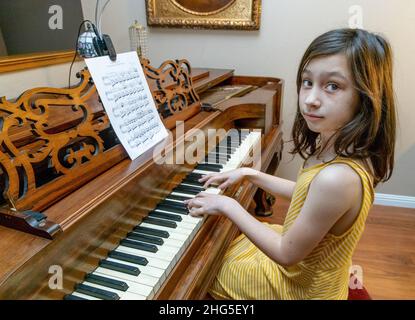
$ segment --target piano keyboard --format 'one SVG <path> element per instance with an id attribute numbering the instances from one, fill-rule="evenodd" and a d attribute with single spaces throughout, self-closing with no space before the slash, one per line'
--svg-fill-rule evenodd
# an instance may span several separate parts
<path id="1" fill-rule="evenodd" d="M 183 200 L 192 198 L 202 191 L 217 194 L 222 193 L 220 189 L 212 187 L 204 190 L 203 184 L 197 181 L 201 176 L 209 173 L 229 171 L 239 167 L 248 155 L 253 146 L 260 142 L 261 136 L 260 132 L 244 130 L 231 130 L 228 134 L 182 181 L 166 198 L 162 201 L 119 243 L 118 247 L 109 253 L 107 258 L 100 261 L 99 266 L 91 273 L 86 276 L 83 282 L 76 285 L 74 292 L 65 296 L 66 300 L 120 300 L 137 300 L 152 299 L 189 245 L 206 218 L 190 216 Z"/>

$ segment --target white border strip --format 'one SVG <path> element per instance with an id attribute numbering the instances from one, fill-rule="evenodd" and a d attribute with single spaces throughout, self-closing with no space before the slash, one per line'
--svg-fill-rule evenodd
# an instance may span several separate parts
<path id="1" fill-rule="evenodd" d="M 374 204 L 376 205 L 391 206 L 407 208 L 411 208 L 415 209 L 415 197 L 389 194 L 376 193 L 375 195 L 375 199 Z"/>

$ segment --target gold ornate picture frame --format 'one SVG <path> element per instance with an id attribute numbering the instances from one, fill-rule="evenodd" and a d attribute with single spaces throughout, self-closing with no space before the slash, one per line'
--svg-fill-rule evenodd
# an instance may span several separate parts
<path id="1" fill-rule="evenodd" d="M 147 18 L 147 25 L 155 27 L 173 27 L 186 28 L 209 29 L 228 29 L 251 30 L 259 30 L 260 26 L 261 4 L 261 0 L 146 0 Z"/>

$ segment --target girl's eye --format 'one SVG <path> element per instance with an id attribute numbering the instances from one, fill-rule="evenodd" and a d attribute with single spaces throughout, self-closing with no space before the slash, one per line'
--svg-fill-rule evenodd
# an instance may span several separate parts
<path id="1" fill-rule="evenodd" d="M 335 91 L 339 89 L 339 86 L 337 84 L 333 83 L 329 83 L 327 86 L 327 87 L 329 90 L 330 91 Z"/>
<path id="2" fill-rule="evenodd" d="M 305 87 L 311 87 L 312 85 L 311 81 L 307 79 L 305 79 L 302 81 L 302 85 Z"/>

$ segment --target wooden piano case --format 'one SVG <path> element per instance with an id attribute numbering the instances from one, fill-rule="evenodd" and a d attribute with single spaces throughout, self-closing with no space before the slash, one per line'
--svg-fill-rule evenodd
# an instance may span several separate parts
<path id="1" fill-rule="evenodd" d="M 71 89 L 37 88 L 26 91 L 17 99 L 12 101 L 0 98 L 0 186 L 2 190 L 0 197 L 2 219 L 8 219 L 0 228 L 0 299 L 60 299 L 97 266 L 128 232 L 146 216 L 164 196 L 168 194 L 195 165 L 189 164 L 159 164 L 153 159 L 152 150 L 131 162 L 112 129 L 88 71 L 84 70 L 79 73 L 80 84 Z M 233 76 L 233 70 L 205 69 L 192 69 L 186 60 L 167 61 L 158 68 L 153 67 L 145 59 L 142 64 L 161 118 L 172 134 L 172 142 L 164 149 L 177 155 L 180 142 L 186 147 L 190 145 L 189 138 L 197 131 L 207 133 L 209 129 L 254 128 L 262 130 L 261 170 L 273 173 L 278 165 L 282 148 L 282 138 L 280 117 L 283 80 L 277 78 Z M 156 295 L 157 299 L 203 299 L 227 247 L 238 231 L 230 221 L 222 217 L 208 217 L 203 225 Z M 226 191 L 227 195 L 234 197 L 247 209 L 257 189 L 249 183 L 244 182 Z M 207 104 L 221 88 L 239 87 L 249 86 L 248 90 L 222 97 L 213 104 Z M 62 289 L 50 289 L 51 271 L 53 266 L 61 267 L 63 278 Z M 184 121 L 184 130 L 176 128 L 176 121 Z M 40 218 L 35 215 L 27 219 L 27 212 L 41 214 Z"/>

